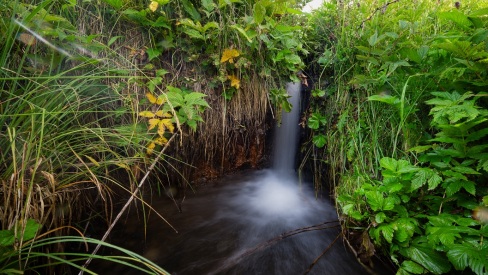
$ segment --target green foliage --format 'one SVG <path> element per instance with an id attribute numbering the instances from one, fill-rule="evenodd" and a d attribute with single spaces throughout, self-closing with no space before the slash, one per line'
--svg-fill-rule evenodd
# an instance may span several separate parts
<path id="1" fill-rule="evenodd" d="M 358 5 L 327 4 L 311 17 L 310 46 L 321 45 L 313 57 L 320 66 L 315 69 L 320 77 L 318 90 L 325 90 L 325 94 L 314 91 L 307 125 L 312 130 L 311 140 L 320 135 L 326 135 L 327 147 L 313 158 L 327 164 L 331 175 L 337 175 L 335 188 L 338 207 L 349 218 L 344 222 L 356 230 L 366 231 L 378 249 L 387 254 L 398 267 L 397 274 L 437 274 L 460 271 L 487 274 L 486 223 L 471 212 L 479 207 L 487 193 L 487 114 L 486 92 L 488 67 L 486 66 L 488 34 L 486 14 L 486 1 L 463 1 L 459 10 L 452 6 L 424 1 L 411 3 L 361 1 Z M 328 118 L 322 126 L 319 118 L 323 116 Z M 362 241 L 361 248 L 369 250 Z M 331 38 L 328 42 L 323 36 Z M 327 93 L 327 102 L 323 97 Z"/>

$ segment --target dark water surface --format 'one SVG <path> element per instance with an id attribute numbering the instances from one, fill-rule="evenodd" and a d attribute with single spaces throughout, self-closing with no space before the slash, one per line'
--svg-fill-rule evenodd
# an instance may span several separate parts
<path id="1" fill-rule="evenodd" d="M 281 239 L 280 235 L 290 231 L 323 223 L 337 220 L 336 212 L 331 204 L 323 199 L 316 199 L 314 194 L 304 186 L 300 187 L 293 175 L 287 175 L 268 170 L 246 171 L 224 178 L 216 183 L 198 189 L 196 194 L 187 195 L 180 213 L 174 203 L 169 198 L 160 198 L 152 206 L 163 215 L 179 233 L 175 233 L 165 222 L 153 214 L 149 218 L 145 235 L 141 216 L 133 211 L 126 220 L 117 225 L 117 231 L 113 233 L 111 242 L 139 253 L 158 264 L 171 274 L 304 274 L 319 255 L 331 245 L 340 232 L 339 227 L 304 232 Z M 313 266 L 308 274 L 366 274 L 364 270 L 347 250 L 340 237 L 331 248 Z M 98 274 L 139 274 L 135 271 L 120 269 L 111 265 L 110 267 L 97 267 Z M 339 223 L 331 223 L 324 226 L 335 226 Z"/>

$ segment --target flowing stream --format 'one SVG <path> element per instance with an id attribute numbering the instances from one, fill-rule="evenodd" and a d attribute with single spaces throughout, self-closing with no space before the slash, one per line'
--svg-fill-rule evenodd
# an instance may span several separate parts
<path id="1" fill-rule="evenodd" d="M 142 254 L 159 265 L 172 274 L 302 274 L 366 274 L 364 270 L 347 250 L 339 235 L 340 231 L 335 210 L 327 200 L 317 198 L 307 184 L 299 184 L 294 169 L 295 157 L 298 140 L 298 130 L 300 91 L 300 84 L 289 84 L 287 90 L 291 96 L 290 101 L 295 107 L 291 113 L 283 113 L 282 124 L 277 130 L 271 170 L 245 171 L 224 178 L 212 184 L 198 189 L 196 193 L 187 197 L 180 212 L 169 199 L 159 200 L 152 205 L 180 232 L 176 234 L 171 228 L 155 215 L 150 215 L 146 233 L 141 222 L 142 217 L 131 214 L 126 223 L 113 235 L 124 239 L 112 240 L 122 246 Z M 100 270 L 100 274 L 138 274 L 112 267 Z"/>

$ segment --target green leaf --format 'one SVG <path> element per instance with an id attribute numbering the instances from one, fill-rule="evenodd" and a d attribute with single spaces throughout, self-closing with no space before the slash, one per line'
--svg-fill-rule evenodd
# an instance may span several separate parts
<path id="1" fill-rule="evenodd" d="M 310 129 L 316 130 L 320 128 L 320 126 L 325 125 L 326 123 L 326 118 L 319 113 L 312 113 L 312 114 L 309 118 L 307 124 Z"/>
<path id="2" fill-rule="evenodd" d="M 376 223 L 380 224 L 383 223 L 383 222 L 386 218 L 386 214 L 384 212 L 380 212 L 375 215 L 375 219 Z"/>
<path id="3" fill-rule="evenodd" d="M 156 48 L 150 48 L 146 50 L 146 52 L 148 55 L 148 60 L 150 61 L 154 59 L 155 58 L 159 57 L 162 53 L 162 51 L 160 49 Z"/>
<path id="4" fill-rule="evenodd" d="M 203 8 L 204 8 L 206 12 L 212 12 L 214 10 L 215 6 L 214 2 L 212 1 L 214 0 L 203 0 L 201 1 Z"/>
<path id="5" fill-rule="evenodd" d="M 393 239 L 394 234 L 394 230 L 391 224 L 385 224 L 387 225 L 382 225 L 378 227 L 378 229 L 381 233 L 387 242 L 391 244 Z"/>
<path id="6" fill-rule="evenodd" d="M 428 190 L 432 190 L 436 188 L 442 181 L 442 177 L 440 177 L 435 171 L 428 180 Z"/>
<path id="7" fill-rule="evenodd" d="M 263 22 L 266 14 L 266 8 L 259 0 L 254 6 L 253 10 L 253 14 L 254 22 L 259 25 L 260 24 Z"/>
<path id="8" fill-rule="evenodd" d="M 398 97 L 389 95 L 373 95 L 366 98 L 370 101 L 378 101 L 386 103 L 390 105 L 395 105 L 395 106 L 399 105 L 401 101 L 400 100 Z"/>
<path id="9" fill-rule="evenodd" d="M 438 17 L 442 19 L 446 19 L 451 21 L 455 23 L 459 26 L 465 29 L 469 29 L 472 25 L 472 23 L 467 16 L 460 12 L 456 10 L 451 11 L 447 12 L 442 12 L 438 13 Z"/>
<path id="10" fill-rule="evenodd" d="M 3 246 L 10 246 L 14 244 L 15 240 L 15 235 L 13 231 L 11 230 L 0 230 L 0 247 Z"/>
<path id="11" fill-rule="evenodd" d="M 252 40 L 248 35 L 245 30 L 238 25 L 234 24 L 236 25 L 231 25 L 230 28 L 231 28 L 238 31 L 238 33 L 239 33 L 250 43 L 252 43 Z"/>
<path id="12" fill-rule="evenodd" d="M 383 209 L 383 205 L 385 201 L 385 198 L 384 198 L 382 193 L 378 191 L 366 191 L 365 194 L 367 201 L 369 205 L 373 211 L 378 211 Z"/>
<path id="13" fill-rule="evenodd" d="M 181 0 L 181 2 L 183 5 L 184 10 L 189 14 L 194 21 L 201 21 L 201 17 L 199 12 L 198 11 L 190 1 L 186 0 Z"/>
<path id="14" fill-rule="evenodd" d="M 410 247 L 400 250 L 403 255 L 412 260 L 418 264 L 422 266 L 430 272 L 436 274 L 440 274 L 448 272 L 451 268 L 449 261 L 445 257 L 445 256 L 429 247 L 422 245 L 412 244 Z"/>
<path id="15" fill-rule="evenodd" d="M 387 157 L 383 157 L 380 161 L 380 166 L 385 169 L 395 172 L 397 171 L 397 160 L 396 160 L 392 158 Z"/>
<path id="16" fill-rule="evenodd" d="M 186 105 L 196 105 L 206 107 L 210 107 L 207 102 L 203 99 L 206 95 L 202 93 L 196 92 L 192 92 L 186 95 L 185 94 L 185 99 Z"/>
<path id="17" fill-rule="evenodd" d="M 368 42 L 370 46 L 375 46 L 378 41 L 378 34 L 376 30 L 375 33 L 369 37 Z"/>
<path id="18" fill-rule="evenodd" d="M 324 147 L 327 142 L 326 136 L 322 134 L 318 134 L 314 135 L 312 140 L 315 146 L 319 148 L 320 148 Z"/>
<path id="19" fill-rule="evenodd" d="M 424 268 L 420 265 L 412 261 L 406 260 L 408 261 L 403 261 L 401 267 L 402 268 L 406 271 L 415 274 L 423 274 L 424 272 Z"/>
<path id="20" fill-rule="evenodd" d="M 40 224 L 38 223 L 33 219 L 29 219 L 26 224 L 26 225 L 23 237 L 23 241 L 27 241 L 33 239 L 36 235 L 40 227 Z"/>

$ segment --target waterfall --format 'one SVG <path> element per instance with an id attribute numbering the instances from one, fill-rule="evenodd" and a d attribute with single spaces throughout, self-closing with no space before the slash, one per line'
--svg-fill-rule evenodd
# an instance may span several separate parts
<path id="1" fill-rule="evenodd" d="M 291 172 L 295 167 L 295 160 L 298 143 L 299 122 L 300 108 L 300 101 L 301 83 L 288 83 L 286 89 L 290 97 L 289 101 L 292 105 L 292 109 L 289 113 L 282 110 L 281 125 L 277 127 L 274 138 L 273 161 L 272 169 L 278 172 L 285 172 L 283 171 Z"/>

